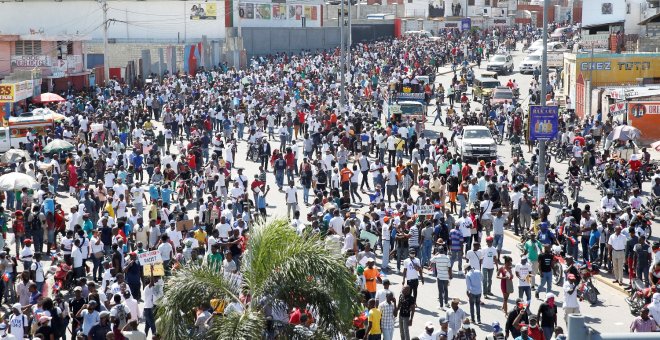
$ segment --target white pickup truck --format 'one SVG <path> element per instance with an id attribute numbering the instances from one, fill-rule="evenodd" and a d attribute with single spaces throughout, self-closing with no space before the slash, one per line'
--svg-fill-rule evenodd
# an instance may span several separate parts
<path id="1" fill-rule="evenodd" d="M 470 125 L 463 127 L 462 135 L 458 136 L 455 145 L 455 150 L 456 154 L 460 155 L 464 162 L 470 159 L 483 160 L 497 159 L 497 145 L 489 129 L 484 126 L 478 126 Z"/>

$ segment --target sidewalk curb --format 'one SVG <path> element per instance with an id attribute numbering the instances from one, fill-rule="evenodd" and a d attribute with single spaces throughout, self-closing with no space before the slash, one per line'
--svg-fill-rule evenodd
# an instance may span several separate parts
<path id="1" fill-rule="evenodd" d="M 447 71 L 436 72 L 436 76 L 439 76 L 449 74 L 455 72 L 451 70 L 451 66 L 450 69 Z M 469 63 L 469 66 L 472 67 L 476 66 L 478 64 L 474 63 Z M 456 72 L 458 73 L 461 71 L 457 68 Z"/>
<path id="2" fill-rule="evenodd" d="M 619 291 L 627 296 L 631 294 L 622 287 L 617 284 L 612 283 L 610 279 L 605 277 L 601 275 L 593 276 L 595 280 Z M 512 231 L 508 230 L 505 230 L 504 233 L 509 237 L 515 240 L 517 241 L 515 242 L 520 242 L 520 237 L 515 235 Z"/>

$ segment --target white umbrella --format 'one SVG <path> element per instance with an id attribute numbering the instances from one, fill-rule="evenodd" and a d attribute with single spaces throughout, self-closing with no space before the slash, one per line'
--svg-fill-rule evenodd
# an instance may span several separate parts
<path id="1" fill-rule="evenodd" d="M 39 184 L 35 178 L 26 174 L 17 172 L 13 172 L 0 176 L 0 190 L 9 191 L 16 191 L 21 190 L 24 188 L 33 189 L 37 189 L 39 186 Z"/>
<path id="2" fill-rule="evenodd" d="M 19 149 L 9 149 L 8 151 L 3 154 L 0 158 L 0 162 L 7 163 L 13 163 L 19 160 L 24 157 L 25 157 L 27 161 L 31 160 L 30 154 L 25 150 Z"/>

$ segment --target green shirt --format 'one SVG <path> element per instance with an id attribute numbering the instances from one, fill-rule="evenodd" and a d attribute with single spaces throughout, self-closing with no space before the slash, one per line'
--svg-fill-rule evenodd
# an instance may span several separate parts
<path id="1" fill-rule="evenodd" d="M 533 242 L 529 240 L 525 243 L 524 248 L 527 254 L 528 258 L 530 262 L 534 262 L 538 261 L 538 259 L 539 251 L 544 248 L 543 247 L 539 240 Z"/>
<path id="2" fill-rule="evenodd" d="M 220 253 L 212 253 L 208 255 L 208 257 L 207 262 L 209 266 L 219 271 L 222 267 L 223 255 Z"/>

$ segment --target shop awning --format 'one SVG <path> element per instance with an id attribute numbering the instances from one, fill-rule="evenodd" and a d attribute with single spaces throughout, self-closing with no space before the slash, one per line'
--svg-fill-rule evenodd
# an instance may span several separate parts
<path id="1" fill-rule="evenodd" d="M 586 25 L 582 25 L 580 28 L 584 30 L 587 30 L 595 28 L 609 26 L 617 24 L 622 24 L 625 22 L 622 20 L 617 20 L 619 21 L 615 21 L 609 22 L 596 24 Z"/>
<path id="2" fill-rule="evenodd" d="M 645 25 L 650 22 L 656 21 L 656 19 L 660 18 L 660 13 L 658 13 L 644 20 L 637 24 L 640 25 Z"/>

